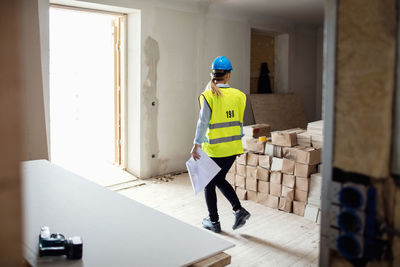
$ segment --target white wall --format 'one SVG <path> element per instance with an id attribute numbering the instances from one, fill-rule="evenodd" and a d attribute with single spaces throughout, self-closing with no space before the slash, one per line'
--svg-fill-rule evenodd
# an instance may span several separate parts
<path id="1" fill-rule="evenodd" d="M 308 122 L 316 120 L 316 69 L 317 55 L 316 57 L 317 46 L 316 27 L 311 27 L 297 26 L 294 35 L 294 61 L 291 67 L 291 92 L 300 95 Z"/>
<path id="2" fill-rule="evenodd" d="M 315 110 L 315 98 L 307 96 L 315 94 L 315 30 L 306 28 L 295 32 L 293 24 L 271 19 L 260 19 L 256 21 L 252 18 L 242 16 L 216 13 L 206 4 L 198 5 L 191 2 L 175 4 L 172 0 L 167 3 L 161 1 L 95 0 L 82 1 L 60 0 L 59 2 L 90 6 L 92 3 L 118 7 L 114 11 L 122 11 L 126 8 L 125 12 L 129 13 L 128 30 L 128 90 L 127 94 L 128 152 L 128 170 L 143 178 L 184 169 L 193 141 L 198 114 L 197 98 L 209 80 L 210 63 L 217 55 L 225 55 L 232 61 L 234 70 L 230 84 L 248 94 L 250 82 L 250 39 L 252 27 L 289 34 L 290 63 L 294 62 L 295 68 L 291 68 L 290 72 L 301 66 L 301 73 L 289 76 L 288 90 L 298 93 L 304 98 L 306 103 L 313 101 L 312 107 L 306 109 L 307 116 L 313 117 Z M 132 9 L 139 9 L 141 14 L 134 16 Z M 111 9 L 112 8 L 96 5 L 98 9 Z M 156 106 L 151 106 L 154 100 Z"/>
<path id="3" fill-rule="evenodd" d="M 323 31 L 323 27 L 321 26 L 317 28 L 317 42 L 316 61 L 317 59 L 316 66 L 316 109 L 315 113 L 316 113 L 315 119 L 317 120 L 321 120 L 322 118 L 322 84 L 323 62 L 323 38 L 324 40 Z"/>
<path id="4" fill-rule="evenodd" d="M 275 37 L 275 91 L 278 93 L 285 93 L 289 92 L 289 70 L 290 72 L 289 64 L 290 56 L 289 58 L 290 52 L 290 37 L 288 33 L 280 34 Z"/>

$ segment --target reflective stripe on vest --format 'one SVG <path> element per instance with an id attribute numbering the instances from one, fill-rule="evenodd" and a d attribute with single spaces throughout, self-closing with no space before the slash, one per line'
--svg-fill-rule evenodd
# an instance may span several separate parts
<path id="1" fill-rule="evenodd" d="M 230 122 L 227 122 L 211 124 L 209 125 L 209 129 L 225 128 L 226 127 L 240 126 L 242 124 L 238 121 L 234 121 Z"/>
<path id="2" fill-rule="evenodd" d="M 219 138 L 213 139 L 209 139 L 208 142 L 210 144 L 217 144 L 221 143 L 234 141 L 241 140 L 241 136 L 239 135 L 235 135 L 237 136 L 231 136 Z"/>

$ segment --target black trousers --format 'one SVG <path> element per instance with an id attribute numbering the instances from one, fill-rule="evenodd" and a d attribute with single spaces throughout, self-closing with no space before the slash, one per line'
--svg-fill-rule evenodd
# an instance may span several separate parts
<path id="1" fill-rule="evenodd" d="M 220 188 L 219 189 L 228 200 L 231 204 L 234 211 L 240 210 L 241 205 L 236 193 L 232 186 L 226 181 L 226 175 L 234 162 L 236 158 L 236 155 L 233 156 L 220 158 L 212 158 L 217 164 L 221 168 L 220 172 L 216 175 L 204 189 L 206 202 L 208 208 L 210 220 L 215 222 L 219 220 L 217 208 L 217 204 L 216 187 Z"/>

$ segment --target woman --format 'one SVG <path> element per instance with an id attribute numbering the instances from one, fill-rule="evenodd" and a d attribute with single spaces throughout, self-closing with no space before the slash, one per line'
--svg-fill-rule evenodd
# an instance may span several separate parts
<path id="1" fill-rule="evenodd" d="M 196 160 L 200 158 L 196 151 L 201 146 L 205 153 L 218 164 L 221 170 L 210 182 L 204 189 L 206 202 L 208 209 L 209 217 L 204 219 L 202 223 L 203 227 L 217 233 L 221 232 L 221 228 L 217 208 L 217 200 L 215 187 L 217 187 L 230 202 L 234 211 L 235 219 L 233 227 L 234 230 L 244 225 L 251 214 L 242 207 L 234 189 L 225 179 L 227 173 L 236 159 L 236 156 L 243 153 L 243 149 L 241 140 L 243 129 L 243 118 L 246 101 L 246 96 L 240 91 L 229 86 L 230 74 L 233 69 L 229 60 L 223 56 L 219 56 L 213 62 L 211 68 L 211 80 L 206 89 L 199 98 L 201 108 L 195 136 L 194 145 L 191 151 L 192 157 Z"/>

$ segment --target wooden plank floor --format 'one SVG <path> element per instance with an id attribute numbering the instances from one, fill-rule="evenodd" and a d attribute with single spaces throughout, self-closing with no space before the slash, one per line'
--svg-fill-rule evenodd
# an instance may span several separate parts
<path id="1" fill-rule="evenodd" d="M 222 231 L 219 236 L 236 244 L 234 248 L 225 251 L 232 256 L 231 266 L 318 266 L 320 226 L 296 215 L 278 211 L 250 201 L 242 201 L 242 205 L 251 213 L 251 217 L 243 227 L 233 232 L 232 228 L 234 217 L 229 203 L 218 190 L 218 206 Z M 161 182 L 155 179 L 145 180 L 146 185 L 119 191 L 119 193 L 185 222 L 201 228 L 201 220 L 208 215 L 203 193 L 195 197 L 187 174 L 176 175 L 171 182 Z"/>

